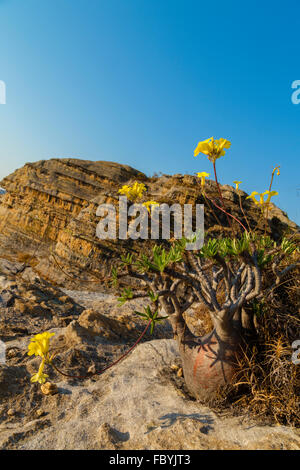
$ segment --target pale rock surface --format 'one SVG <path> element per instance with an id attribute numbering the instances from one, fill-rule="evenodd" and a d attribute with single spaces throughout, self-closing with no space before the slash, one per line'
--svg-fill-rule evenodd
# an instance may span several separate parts
<path id="1" fill-rule="evenodd" d="M 171 366 L 180 363 L 176 343 L 171 338 L 151 341 L 139 345 L 133 353 L 117 366 L 95 379 L 88 379 L 84 383 L 62 380 L 57 383 L 59 391 L 57 395 L 43 397 L 38 409 L 40 418 L 34 418 L 21 427 L 11 416 L 9 422 L 0 425 L 0 449 L 179 449 L 283 449 L 300 450 L 300 435 L 299 430 L 282 426 L 262 426 L 250 421 L 245 417 L 220 416 L 208 408 L 189 398 Z"/>

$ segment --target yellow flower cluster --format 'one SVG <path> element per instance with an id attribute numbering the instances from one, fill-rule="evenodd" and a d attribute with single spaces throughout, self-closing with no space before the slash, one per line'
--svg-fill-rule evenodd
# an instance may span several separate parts
<path id="1" fill-rule="evenodd" d="M 208 139 L 200 142 L 199 142 L 195 150 L 194 151 L 194 156 L 196 156 L 200 153 L 202 153 L 208 156 L 208 159 L 214 163 L 218 158 L 225 155 L 225 149 L 229 149 L 231 145 L 231 142 L 223 138 L 217 139 L 216 140 L 212 137 Z"/>
<path id="2" fill-rule="evenodd" d="M 133 182 L 135 183 L 131 186 L 125 185 L 117 192 L 119 193 L 126 196 L 131 202 L 134 202 L 139 199 L 143 196 L 143 192 L 147 189 L 143 183 Z"/>
<path id="3" fill-rule="evenodd" d="M 30 344 L 28 346 L 28 355 L 31 356 L 33 355 L 42 357 L 42 361 L 39 368 L 38 373 L 33 375 L 31 378 L 31 383 L 38 382 L 41 384 L 45 383 L 46 379 L 48 375 L 43 373 L 45 363 L 51 363 L 51 357 L 49 357 L 49 349 L 50 339 L 55 333 L 43 332 L 45 333 L 35 335 L 31 340 Z"/>
<path id="4" fill-rule="evenodd" d="M 272 197 L 279 194 L 278 193 L 277 191 L 270 191 L 268 190 L 262 193 L 259 193 L 255 191 L 254 191 L 245 199 L 252 199 L 252 200 L 256 205 L 260 205 L 262 207 L 267 205 L 270 203 L 271 197 Z M 259 195 L 260 197 L 259 201 L 258 199 L 257 201 L 256 196 Z M 264 198 L 266 195 L 268 196 L 266 201 L 265 202 Z"/>
<path id="5" fill-rule="evenodd" d="M 143 194 L 146 189 L 145 185 L 143 183 L 133 182 L 135 183 L 131 186 L 125 185 L 117 192 L 119 193 L 126 196 L 131 202 L 135 202 L 143 197 Z M 143 204 L 147 209 L 147 210 L 151 215 L 151 208 L 160 204 L 155 201 L 150 200 L 148 201 L 143 203 Z"/>
<path id="6" fill-rule="evenodd" d="M 50 338 L 55 335 L 53 334 L 55 333 L 43 332 L 45 333 L 35 335 L 33 339 L 31 339 L 31 341 L 28 347 L 29 352 L 28 353 L 29 356 L 33 355 L 37 356 L 46 357 L 49 351 L 49 346 Z"/>

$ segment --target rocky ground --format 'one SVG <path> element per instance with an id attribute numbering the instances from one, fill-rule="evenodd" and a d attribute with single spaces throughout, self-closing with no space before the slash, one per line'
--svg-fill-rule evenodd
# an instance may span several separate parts
<path id="1" fill-rule="evenodd" d="M 28 343 L 33 334 L 47 330 L 56 333 L 51 341 L 52 347 L 57 353 L 55 364 L 65 372 L 78 375 L 101 369 L 111 363 L 133 344 L 145 325 L 133 311 L 142 309 L 142 302 L 135 301 L 120 308 L 114 295 L 93 292 L 63 290 L 44 281 L 30 268 L 23 269 L 24 265 L 2 260 L 0 264 L 0 339 L 6 344 L 6 364 L 0 364 L 0 449 L 296 449 L 300 450 L 300 431 L 289 427 L 256 424 L 245 415 L 219 414 L 191 398 L 186 390 L 181 371 L 180 357 L 167 320 L 158 326 L 153 336 L 147 334 L 141 344 L 119 364 L 103 373 L 83 380 L 67 378 L 48 368 L 49 379 L 59 387 L 55 395 L 43 395 L 39 385 L 30 383 L 30 375 L 37 372 L 40 359 L 26 355 Z M 192 325 L 195 330 L 201 329 L 201 322 L 197 320 L 195 312 L 190 312 Z"/>

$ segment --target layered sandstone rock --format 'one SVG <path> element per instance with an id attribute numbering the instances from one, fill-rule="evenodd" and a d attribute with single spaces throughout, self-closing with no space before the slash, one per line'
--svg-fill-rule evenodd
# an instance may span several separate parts
<path id="1" fill-rule="evenodd" d="M 6 192 L 0 195 L 0 256 L 31 263 L 43 277 L 58 283 L 89 289 L 100 289 L 103 283 L 96 280 L 108 272 L 112 260 L 128 249 L 139 250 L 141 246 L 140 241 L 124 240 L 101 240 L 96 237 L 96 226 L 100 219 L 96 215 L 97 206 L 104 203 L 118 204 L 118 189 L 124 184 L 130 184 L 136 181 L 143 182 L 147 188 L 145 199 L 168 203 L 192 204 L 205 202 L 200 192 L 199 179 L 191 175 L 178 175 L 147 178 L 144 174 L 128 166 L 106 161 L 93 162 L 84 160 L 63 158 L 47 160 L 27 164 L 4 179 L 0 183 Z M 295 230 L 296 225 L 287 218 L 286 214 L 273 205 L 269 215 L 269 229 L 275 237 L 287 229 Z M 205 205 L 205 230 L 212 235 L 219 233 L 228 223 L 225 214 L 217 210 L 215 216 L 209 206 Z M 225 185 L 223 189 L 227 208 L 233 215 L 241 217 L 237 195 L 231 186 Z M 250 200 L 245 200 L 246 193 L 242 193 L 242 198 L 251 226 L 255 225 L 259 217 L 259 211 Z M 207 181 L 207 194 L 217 201 L 218 195 L 214 181 Z M 143 250 L 151 245 L 152 241 L 143 242 Z"/>

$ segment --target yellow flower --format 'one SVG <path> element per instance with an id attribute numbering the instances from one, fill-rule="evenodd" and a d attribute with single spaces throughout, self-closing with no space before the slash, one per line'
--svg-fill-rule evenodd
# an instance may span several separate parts
<path id="1" fill-rule="evenodd" d="M 279 171 L 280 166 L 276 167 L 275 166 L 272 172 L 272 175 L 274 175 L 276 170 L 277 170 L 277 173 L 276 173 L 279 177 L 280 173 L 280 169 Z"/>
<path id="2" fill-rule="evenodd" d="M 271 191 L 267 190 L 264 193 L 260 193 L 260 204 L 263 205 L 268 205 L 270 201 L 271 197 L 272 197 L 279 194 L 278 193 L 277 191 Z M 268 196 L 266 201 L 264 201 L 264 196 L 266 195 Z"/>
<path id="3" fill-rule="evenodd" d="M 262 207 L 264 204 L 264 197 L 267 193 L 268 195 L 268 191 L 264 191 L 266 192 L 260 193 L 260 202 L 259 202 Z"/>
<path id="4" fill-rule="evenodd" d="M 257 205 L 261 204 L 256 200 L 255 196 L 259 194 L 258 192 L 254 191 L 247 197 L 245 198 L 248 199 L 252 199 L 255 204 Z"/>
<path id="5" fill-rule="evenodd" d="M 156 206 L 160 204 L 155 201 L 146 201 L 148 202 L 144 202 L 143 204 L 147 209 L 150 215 L 151 211 L 151 208 L 154 206 Z"/>
<path id="6" fill-rule="evenodd" d="M 239 188 L 239 185 L 243 182 L 239 181 L 233 181 L 233 182 L 236 186 L 236 190 L 240 189 Z"/>
<path id="7" fill-rule="evenodd" d="M 209 155 L 212 149 L 212 142 L 211 142 L 213 138 L 212 138 L 207 139 L 207 140 L 199 142 L 195 150 L 194 151 L 194 156 L 196 156 L 200 153 L 205 153 L 203 154 Z"/>
<path id="8" fill-rule="evenodd" d="M 265 191 L 265 193 L 263 193 L 268 195 L 267 201 L 266 199 L 266 203 L 267 205 L 270 201 L 271 197 L 272 197 L 279 194 L 278 193 L 277 191 Z"/>
<path id="9" fill-rule="evenodd" d="M 197 174 L 197 175 L 200 179 L 201 177 L 201 186 L 204 187 L 205 183 L 205 178 L 211 175 L 205 172 L 200 172 L 198 173 Z"/>
<path id="10" fill-rule="evenodd" d="M 126 197 L 129 191 L 130 193 L 130 187 L 127 185 L 123 185 L 121 189 L 118 190 L 118 194 L 119 193 L 123 195 L 126 195 Z"/>
<path id="11" fill-rule="evenodd" d="M 271 197 L 272 197 L 279 194 L 278 193 L 277 191 L 270 191 L 268 190 L 262 193 L 259 193 L 255 191 L 251 193 L 252 194 L 245 199 L 252 199 L 255 204 L 257 205 L 261 205 L 262 207 L 265 205 L 269 204 Z M 259 201 L 255 199 L 256 194 L 260 196 L 260 200 Z M 268 197 L 266 201 L 264 200 L 264 196 L 267 195 L 268 195 Z"/>
<path id="12" fill-rule="evenodd" d="M 46 379 L 48 375 L 43 373 L 45 363 L 51 363 L 52 357 L 49 357 L 49 347 L 50 339 L 55 333 L 45 332 L 40 334 L 35 335 L 31 340 L 30 344 L 28 346 L 28 355 L 31 356 L 33 355 L 42 357 L 42 361 L 39 368 L 38 373 L 33 375 L 31 378 L 31 383 L 38 382 L 42 384 L 45 383 Z"/>
<path id="13" fill-rule="evenodd" d="M 31 382 L 33 383 L 38 382 L 41 384 L 45 383 L 46 379 L 49 377 L 48 375 L 43 373 L 43 371 L 45 363 L 45 359 L 43 359 L 41 363 L 39 368 L 38 373 L 34 374 L 31 378 Z"/>
<path id="14" fill-rule="evenodd" d="M 214 162 L 219 158 L 224 155 L 225 155 L 225 150 L 223 149 L 229 149 L 231 145 L 231 142 L 223 138 L 218 139 L 216 140 L 212 137 L 204 141 L 199 142 L 195 150 L 194 151 L 194 156 L 196 156 L 200 153 L 207 155 L 209 160 L 213 162 Z"/>
<path id="15" fill-rule="evenodd" d="M 134 183 L 131 187 L 127 185 L 125 185 L 117 192 L 124 195 L 129 199 L 129 200 L 133 202 L 142 197 L 143 193 L 146 189 L 145 185 L 142 183 L 134 182 Z"/>
<path id="16" fill-rule="evenodd" d="M 37 373 L 32 376 L 30 380 L 32 383 L 39 382 L 41 384 L 45 383 L 47 378 L 50 377 L 46 374 L 40 373 Z"/>
<path id="17" fill-rule="evenodd" d="M 51 337 L 54 336 L 54 333 L 44 332 L 45 333 L 35 335 L 28 346 L 28 354 L 29 356 L 33 355 L 38 356 L 45 358 L 48 356 L 49 348 L 49 342 Z"/>

